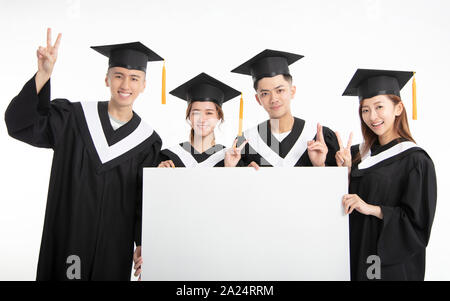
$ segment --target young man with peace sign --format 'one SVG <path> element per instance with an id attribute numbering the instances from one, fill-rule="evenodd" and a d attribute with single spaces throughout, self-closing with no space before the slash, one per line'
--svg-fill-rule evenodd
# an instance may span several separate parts
<path id="1" fill-rule="evenodd" d="M 257 55 L 232 71 L 233 72 L 252 76 L 258 104 L 264 108 L 269 116 L 268 120 L 244 132 L 243 136 L 248 142 L 242 153 L 242 160 L 246 166 L 275 166 L 279 167 L 306 166 L 336 166 L 335 154 L 339 147 L 334 132 L 318 123 L 310 122 L 293 116 L 291 112 L 291 101 L 295 98 L 296 88 L 292 83 L 292 77 L 289 71 L 289 65 L 303 57 L 296 54 L 266 49 Z"/>
<path id="2" fill-rule="evenodd" d="M 25 85 L 20 93 L 12 100 L 4 116 L 9 133 L 12 137 L 37 147 L 52 148 L 54 152 L 36 280 L 130 280 L 134 243 L 140 247 L 141 223 L 141 191 L 142 165 L 156 165 L 162 141 L 157 133 L 132 110 L 134 101 L 146 86 L 145 78 L 147 61 L 162 60 L 157 54 L 138 42 L 123 44 L 93 47 L 97 51 L 109 57 L 109 65 L 105 82 L 111 93 L 110 100 L 101 102 L 71 102 L 66 99 L 56 99 L 50 102 L 50 80 L 57 58 L 61 37 L 60 33 L 52 46 L 51 29 L 47 30 L 47 47 L 39 47 L 37 53 L 38 71 Z"/>

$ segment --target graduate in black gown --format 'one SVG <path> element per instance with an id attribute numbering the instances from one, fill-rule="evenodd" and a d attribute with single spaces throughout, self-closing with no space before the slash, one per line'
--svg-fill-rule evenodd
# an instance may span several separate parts
<path id="1" fill-rule="evenodd" d="M 344 93 L 346 95 L 359 97 L 360 105 L 359 112 L 364 140 L 362 144 L 351 146 L 350 140 L 345 148 L 342 144 L 336 155 L 337 165 L 349 167 L 350 177 L 349 194 L 343 197 L 344 210 L 349 214 L 350 230 L 351 280 L 424 280 L 425 270 L 426 247 L 428 243 L 435 213 L 437 196 L 436 177 L 434 165 L 428 154 L 414 142 L 409 129 L 406 112 L 400 96 L 400 91 L 413 75 L 413 72 L 358 69 Z"/>
<path id="2" fill-rule="evenodd" d="M 240 153 L 246 142 L 236 148 L 237 138 L 232 148 L 228 149 L 224 146 L 220 144 L 216 144 L 214 130 L 218 123 L 224 121 L 224 114 L 222 108 L 223 103 L 229 101 L 237 96 L 241 93 L 205 73 L 201 73 L 187 82 L 176 88 L 169 93 L 188 103 L 185 117 L 191 127 L 189 141 L 178 144 L 161 151 L 159 161 L 161 161 L 158 168 L 197 168 L 220 167 L 233 167 L 240 164 Z M 135 276 L 140 275 L 143 261 L 142 255 L 134 259 L 135 267 Z"/>
<path id="3" fill-rule="evenodd" d="M 264 108 L 269 116 L 268 120 L 244 132 L 242 140 L 248 140 L 248 144 L 244 148 L 242 154 L 242 160 L 245 165 L 286 167 L 299 166 L 335 166 L 335 154 L 338 149 L 337 139 L 333 131 L 317 123 L 295 117 L 291 114 L 291 103 L 295 98 L 296 88 L 292 83 L 292 77 L 289 70 L 289 65 L 304 57 L 302 55 L 267 49 L 233 70 L 233 72 L 252 76 L 258 104 Z"/>
<path id="4" fill-rule="evenodd" d="M 5 114 L 6 125 L 11 136 L 33 146 L 53 149 L 53 158 L 42 239 L 37 270 L 37 280 L 130 280 L 134 245 L 140 246 L 141 234 L 141 181 L 143 164 L 155 166 L 162 143 L 157 133 L 132 110 L 132 104 L 145 87 L 145 74 L 147 61 L 162 60 L 159 56 L 139 42 L 126 44 L 92 47 L 109 58 L 109 66 L 105 81 L 111 92 L 111 100 L 96 102 L 71 102 L 66 99 L 55 99 L 50 102 L 50 79 L 57 56 L 61 35 L 57 38 L 55 45 L 51 45 L 51 29 L 47 33 L 47 46 L 37 49 L 38 70 L 9 105 Z"/>
<path id="5" fill-rule="evenodd" d="M 160 154 L 161 159 L 160 167 L 186 167 L 190 168 L 199 167 L 224 167 L 227 150 L 225 146 L 215 143 L 214 129 L 218 123 L 224 121 L 224 114 L 222 108 L 222 104 L 240 95 L 240 92 L 210 76 L 205 73 L 202 73 L 173 90 L 169 93 L 189 103 L 186 112 L 186 119 L 191 126 L 191 130 L 189 140 L 166 149 L 162 150 Z"/>

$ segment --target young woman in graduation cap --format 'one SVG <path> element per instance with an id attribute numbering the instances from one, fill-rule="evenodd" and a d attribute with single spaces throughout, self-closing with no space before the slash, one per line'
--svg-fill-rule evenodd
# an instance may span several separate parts
<path id="1" fill-rule="evenodd" d="M 343 205 L 346 213 L 350 214 L 351 280 L 424 280 L 425 270 L 425 250 L 429 240 L 436 206 L 436 177 L 433 162 L 427 153 L 415 143 L 409 129 L 406 112 L 399 92 L 414 74 L 412 72 L 358 69 L 349 84 L 343 95 L 358 96 L 360 101 L 359 112 L 364 143 L 351 147 L 351 139 L 345 148 L 339 138 L 340 150 L 336 154 L 337 165 L 349 167 L 350 177 L 349 193 L 343 197 Z M 379 269 L 371 265 L 380 263 Z"/>
<path id="2" fill-rule="evenodd" d="M 215 167 L 236 166 L 240 158 L 240 151 L 246 145 L 244 144 L 237 148 L 234 146 L 233 150 L 238 152 L 227 152 L 225 146 L 216 143 L 214 132 L 216 125 L 224 120 L 224 114 L 222 108 L 223 103 L 241 94 L 240 92 L 230 87 L 205 73 L 202 73 L 173 90 L 169 93 L 189 103 L 186 112 L 186 119 L 191 127 L 189 141 L 184 142 L 164 150 L 160 152 L 161 162 L 158 167 Z M 226 164 L 226 161 L 231 163 Z"/>
<path id="3" fill-rule="evenodd" d="M 213 167 L 233 167 L 240 164 L 240 152 L 245 145 L 246 141 L 239 147 L 236 147 L 237 140 L 235 140 L 233 147 L 228 150 L 222 145 L 216 144 L 214 130 L 218 123 L 224 121 L 224 114 L 222 108 L 223 103 L 236 97 L 241 93 L 205 73 L 201 73 L 187 82 L 176 88 L 169 93 L 187 102 L 186 119 L 191 127 L 188 141 L 173 146 L 160 152 L 160 159 L 159 168 L 168 168 L 183 167 L 190 168 Z M 143 259 L 140 255 L 134 258 L 134 262 L 135 276 L 140 276 Z"/>

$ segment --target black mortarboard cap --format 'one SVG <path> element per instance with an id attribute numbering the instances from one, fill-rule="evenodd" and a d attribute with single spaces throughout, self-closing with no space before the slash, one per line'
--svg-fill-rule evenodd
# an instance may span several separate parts
<path id="1" fill-rule="evenodd" d="M 110 45 L 98 46 L 92 46 L 91 48 L 104 55 L 109 57 L 109 68 L 114 67 L 122 67 L 127 69 L 136 70 L 146 71 L 147 63 L 149 61 L 160 61 L 164 59 L 140 42 L 133 42 L 131 43 L 127 43 Z"/>
<path id="2" fill-rule="evenodd" d="M 221 106 L 225 102 L 241 94 L 242 93 L 234 89 L 214 78 L 205 73 L 201 73 L 187 82 L 181 85 L 170 92 L 170 94 L 189 102 L 196 101 L 211 101 Z"/>
<path id="3" fill-rule="evenodd" d="M 290 75 L 289 69 L 289 65 L 304 57 L 301 55 L 279 51 L 274 50 L 266 49 L 243 64 L 231 71 L 231 72 L 243 74 L 252 76 L 254 81 L 257 81 L 265 77 L 271 77 L 282 74 L 285 75 Z"/>
<path id="4" fill-rule="evenodd" d="M 392 94 L 400 97 L 400 91 L 414 74 L 414 72 L 406 71 L 381 70 L 371 69 L 358 69 L 345 90 L 342 96 L 358 96 L 360 100 L 373 97 L 379 95 L 383 95 Z"/>

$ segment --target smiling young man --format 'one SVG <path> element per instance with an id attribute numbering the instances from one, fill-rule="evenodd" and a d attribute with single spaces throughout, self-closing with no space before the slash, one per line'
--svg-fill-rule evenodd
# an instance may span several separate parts
<path id="1" fill-rule="evenodd" d="M 242 160 L 246 166 L 250 165 L 255 167 L 260 166 L 290 167 L 295 166 L 336 166 L 335 154 L 339 147 L 337 139 L 333 131 L 316 123 L 309 122 L 293 116 L 291 112 L 291 103 L 295 98 L 296 88 L 292 83 L 292 77 L 289 70 L 289 65 L 302 58 L 303 56 L 291 53 L 266 49 L 257 55 L 232 71 L 233 72 L 252 76 L 258 104 L 262 106 L 269 116 L 268 120 L 244 132 L 243 136 L 248 142 L 242 152 Z"/>
<path id="2" fill-rule="evenodd" d="M 20 93 L 12 100 L 4 116 L 9 133 L 12 137 L 37 147 L 52 148 L 54 152 L 43 232 L 37 271 L 37 280 L 130 280 L 134 243 L 140 247 L 141 217 L 141 190 L 142 166 L 156 164 L 162 142 L 157 133 L 132 110 L 133 103 L 144 90 L 146 83 L 145 79 L 147 62 L 161 60 L 159 56 L 139 42 L 95 47 L 92 48 L 109 57 L 109 66 L 105 81 L 111 92 L 111 100 L 102 102 L 71 102 L 66 99 L 56 99 L 50 102 L 50 78 L 56 61 L 61 34 L 53 46 L 51 43 L 51 29 L 47 30 L 47 47 L 38 47 L 38 72 L 25 85 Z"/>

